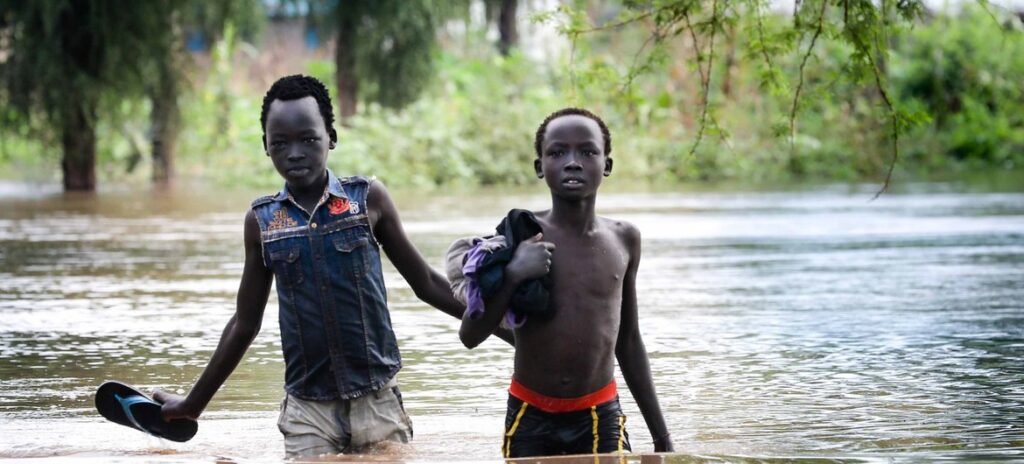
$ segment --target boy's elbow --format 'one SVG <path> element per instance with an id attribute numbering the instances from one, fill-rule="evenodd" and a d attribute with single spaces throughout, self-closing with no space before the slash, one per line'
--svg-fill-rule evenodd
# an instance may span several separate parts
<path id="1" fill-rule="evenodd" d="M 470 333 L 471 331 L 467 330 L 463 324 L 459 331 L 459 336 L 460 340 L 464 346 L 468 349 L 472 349 L 476 347 L 481 343 L 482 343 L 483 339 Z"/>
<path id="2" fill-rule="evenodd" d="M 419 283 L 414 285 L 410 282 L 410 286 L 416 298 L 422 301 L 428 301 L 431 293 L 427 290 L 426 285 Z"/>
<path id="3" fill-rule="evenodd" d="M 620 364 L 624 362 L 627 363 L 638 353 L 643 351 L 637 349 L 642 347 L 637 337 L 623 336 L 617 342 L 615 349 L 616 358 L 620 361 Z"/>
<path id="4" fill-rule="evenodd" d="M 251 342 L 258 334 L 261 329 L 261 321 L 257 320 L 253 321 L 240 320 L 236 320 L 232 328 L 232 334 L 235 338 Z"/>
<path id="5" fill-rule="evenodd" d="M 449 282 L 439 274 L 428 269 L 424 271 L 408 277 L 407 281 L 417 298 L 423 301 L 428 301 L 431 297 L 439 292 L 451 292 Z"/>

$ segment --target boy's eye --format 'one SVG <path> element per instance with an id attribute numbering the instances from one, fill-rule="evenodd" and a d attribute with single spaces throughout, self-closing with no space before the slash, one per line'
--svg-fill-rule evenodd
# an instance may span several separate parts
<path id="1" fill-rule="evenodd" d="M 584 150 L 583 153 L 587 156 L 596 156 L 597 154 L 598 153 L 594 150 Z"/>
<path id="2" fill-rule="evenodd" d="M 286 144 L 285 142 L 281 141 L 273 141 L 269 144 L 271 148 L 278 149 L 283 148 Z"/>
<path id="3" fill-rule="evenodd" d="M 563 155 L 564 153 L 564 151 L 560 150 L 553 150 L 549 152 L 549 156 L 558 157 Z"/>
<path id="4" fill-rule="evenodd" d="M 308 137 L 304 139 L 304 141 L 305 143 L 310 144 L 316 143 L 319 139 L 315 137 Z"/>

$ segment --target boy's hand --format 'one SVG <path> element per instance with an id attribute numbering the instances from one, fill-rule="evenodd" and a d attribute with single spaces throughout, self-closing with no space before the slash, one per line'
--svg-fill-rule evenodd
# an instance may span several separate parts
<path id="1" fill-rule="evenodd" d="M 178 418 L 197 419 L 202 411 L 189 405 L 186 397 L 166 392 L 161 390 L 154 391 L 153 397 L 157 402 L 162 403 L 161 414 L 165 421 Z"/>
<path id="2" fill-rule="evenodd" d="M 551 252 L 556 248 L 553 243 L 542 241 L 543 233 L 538 234 L 520 243 L 517 248 L 512 259 L 506 267 L 506 276 L 511 278 L 517 283 L 531 280 L 544 276 L 549 272 L 551 264 Z"/>

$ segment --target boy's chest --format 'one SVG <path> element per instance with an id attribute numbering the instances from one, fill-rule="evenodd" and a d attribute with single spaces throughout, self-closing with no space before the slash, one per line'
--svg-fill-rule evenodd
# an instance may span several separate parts
<path id="1" fill-rule="evenodd" d="M 629 261 L 628 254 L 616 236 L 605 233 L 583 238 L 572 238 L 556 236 L 549 238 L 557 247 L 552 253 L 552 275 L 557 293 L 568 293 L 580 296 L 587 294 L 594 296 L 604 296 L 614 293 L 620 293 L 622 284 Z"/>
<path id="2" fill-rule="evenodd" d="M 295 285 L 331 282 L 345 282 L 366 275 L 372 270 L 376 255 L 376 249 L 370 233 L 365 211 L 357 202 L 342 198 L 332 198 L 315 209 L 311 217 L 293 204 L 279 205 L 260 212 L 266 224 L 261 237 L 266 263 L 279 278 Z M 321 281 L 312 278 L 320 275 Z"/>

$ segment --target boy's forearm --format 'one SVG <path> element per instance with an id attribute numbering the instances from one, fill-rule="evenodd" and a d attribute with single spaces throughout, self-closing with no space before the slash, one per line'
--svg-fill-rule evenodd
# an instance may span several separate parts
<path id="1" fill-rule="evenodd" d="M 514 339 L 510 331 L 499 326 L 506 312 L 513 293 L 521 281 L 507 273 L 501 288 L 491 298 L 484 301 L 484 312 L 478 319 L 472 319 L 464 314 L 459 334 L 462 341 L 467 348 L 473 348 L 483 342 L 490 334 L 494 333 L 514 346 Z M 507 340 L 503 335 L 508 336 Z"/>
<path id="2" fill-rule="evenodd" d="M 435 308 L 455 318 L 461 319 L 465 311 L 465 305 L 457 301 L 452 294 L 449 282 L 445 278 L 435 271 L 431 270 L 428 278 L 428 282 L 424 287 L 418 291 L 414 290 L 418 298 Z"/>
<path id="3" fill-rule="evenodd" d="M 238 323 L 237 315 L 229 321 L 223 332 L 219 343 L 207 366 L 189 393 L 186 400 L 190 408 L 195 410 L 197 414 L 203 411 L 216 393 L 237 366 L 259 331 L 259 326 L 245 326 Z"/>
<path id="4" fill-rule="evenodd" d="M 449 282 L 437 272 L 431 272 L 430 281 L 427 291 L 424 291 L 422 295 L 417 295 L 423 301 L 445 313 L 461 320 L 465 313 L 465 306 L 455 299 L 451 291 Z M 511 331 L 505 328 L 498 326 L 491 333 L 497 336 L 501 339 L 514 346 L 514 337 Z"/>
<path id="5" fill-rule="evenodd" d="M 654 441 L 655 451 L 659 452 L 674 451 L 671 440 L 657 396 L 653 381 L 647 354 L 642 342 L 638 339 L 630 342 L 618 355 L 620 367 L 627 385 L 637 404 L 642 414 Z"/>

